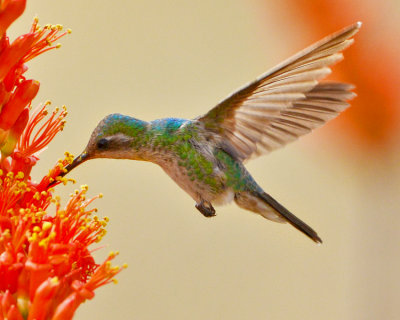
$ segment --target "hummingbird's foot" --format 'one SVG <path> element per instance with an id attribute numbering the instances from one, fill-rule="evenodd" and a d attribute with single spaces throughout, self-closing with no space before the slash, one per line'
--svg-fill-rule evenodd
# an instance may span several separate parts
<path id="1" fill-rule="evenodd" d="M 212 217 L 216 215 L 215 212 L 215 210 L 211 204 L 212 203 L 207 202 L 203 200 L 201 202 L 196 204 L 195 207 L 206 217 Z"/>

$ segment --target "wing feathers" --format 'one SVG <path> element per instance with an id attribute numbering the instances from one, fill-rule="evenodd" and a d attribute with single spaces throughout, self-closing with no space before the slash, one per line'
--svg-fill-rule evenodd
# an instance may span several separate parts
<path id="1" fill-rule="evenodd" d="M 292 141 L 316 128 L 321 126 L 327 121 L 335 117 L 349 105 L 346 101 L 351 99 L 355 96 L 352 85 L 333 82 L 318 82 L 331 73 L 330 66 L 342 60 L 343 56 L 341 52 L 353 43 L 352 36 L 360 29 L 361 23 L 357 23 L 327 37 L 298 53 L 262 75 L 257 79 L 231 95 L 220 103 L 208 113 L 197 120 L 203 123 L 205 128 L 220 136 L 228 149 L 233 150 L 234 155 L 240 160 L 245 160 L 255 156 L 267 153 Z"/>

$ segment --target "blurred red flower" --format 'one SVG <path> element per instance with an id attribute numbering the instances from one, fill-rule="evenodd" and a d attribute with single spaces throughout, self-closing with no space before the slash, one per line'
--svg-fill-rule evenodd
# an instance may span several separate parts
<path id="1" fill-rule="evenodd" d="M 369 0 L 347 0 L 325 1 L 291 0 L 280 1 L 279 7 L 287 17 L 281 21 L 289 22 L 297 28 L 305 30 L 304 35 L 310 34 L 310 43 L 357 21 L 363 21 L 363 28 L 356 38 L 355 43 L 346 53 L 344 61 L 337 65 L 333 74 L 334 79 L 355 84 L 358 97 L 351 102 L 351 106 L 347 111 L 331 124 L 336 137 L 341 136 L 342 143 L 348 143 L 353 150 L 355 146 L 363 147 L 370 155 L 374 149 L 390 151 L 393 147 L 400 129 L 400 92 L 398 82 L 400 75 L 400 65 L 397 60 L 400 55 L 399 26 L 394 15 L 387 14 L 396 6 L 395 1 L 385 3 Z"/>

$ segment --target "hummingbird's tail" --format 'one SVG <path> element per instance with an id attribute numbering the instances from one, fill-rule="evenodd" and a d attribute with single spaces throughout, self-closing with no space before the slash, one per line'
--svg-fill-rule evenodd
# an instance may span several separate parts
<path id="1" fill-rule="evenodd" d="M 273 198 L 265 192 L 241 192 L 235 194 L 235 201 L 237 205 L 243 208 L 257 213 L 270 220 L 277 222 L 287 222 L 303 233 L 315 242 L 319 244 L 323 242 L 316 232 L 309 226 L 290 212 Z"/>

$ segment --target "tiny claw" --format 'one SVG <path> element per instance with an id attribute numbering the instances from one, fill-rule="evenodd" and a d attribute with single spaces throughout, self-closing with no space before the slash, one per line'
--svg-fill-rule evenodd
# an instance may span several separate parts
<path id="1" fill-rule="evenodd" d="M 210 203 L 203 200 L 201 202 L 196 204 L 195 206 L 204 216 L 209 218 L 215 216 L 216 216 L 215 210 L 211 204 L 212 203 Z"/>

